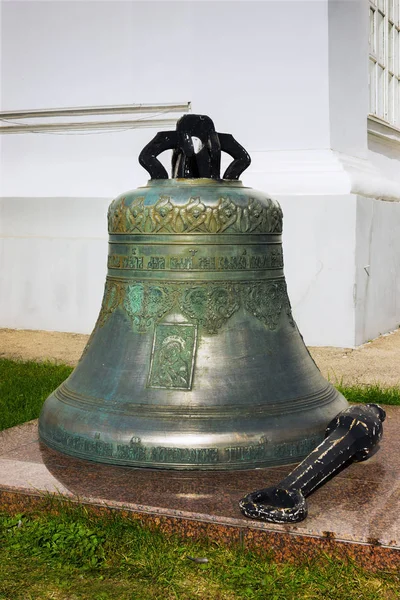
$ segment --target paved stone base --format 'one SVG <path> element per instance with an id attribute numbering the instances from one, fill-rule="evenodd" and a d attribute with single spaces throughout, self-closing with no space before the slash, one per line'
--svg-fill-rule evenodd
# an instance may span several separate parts
<path id="1" fill-rule="evenodd" d="M 259 488 L 277 484 L 290 470 L 289 466 L 233 472 L 181 472 L 108 466 L 71 458 L 49 449 L 38 441 L 37 420 L 0 433 L 0 508 L 20 511 L 33 504 L 46 508 L 52 506 L 53 495 L 91 505 L 94 510 L 126 510 L 147 525 L 160 527 L 164 531 L 190 537 L 207 537 L 223 543 L 236 543 L 250 549 L 266 552 L 277 560 L 297 560 L 318 555 L 321 551 L 343 558 L 352 558 L 365 567 L 371 569 L 398 569 L 400 564 L 400 421 L 400 407 L 386 407 L 387 418 L 384 424 L 384 437 L 378 451 L 367 461 L 353 464 L 315 492 L 308 498 L 309 516 L 304 522 L 291 525 L 276 525 L 248 520 L 241 515 L 238 502 L 244 495 Z"/>

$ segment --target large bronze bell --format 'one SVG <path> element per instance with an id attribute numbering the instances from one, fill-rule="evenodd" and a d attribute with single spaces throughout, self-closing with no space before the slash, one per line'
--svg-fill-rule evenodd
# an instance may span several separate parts
<path id="1" fill-rule="evenodd" d="M 39 421 L 40 437 L 48 446 L 73 456 L 113 464 L 175 469 L 241 469 L 296 462 L 303 458 L 323 439 L 326 426 L 348 403 L 322 376 L 307 349 L 293 319 L 285 283 L 281 239 L 283 214 L 277 202 L 237 181 L 251 159 L 231 135 L 217 133 L 209 117 L 188 114 L 179 121 L 175 132 L 160 132 L 141 153 L 140 162 L 152 176 L 147 185 L 119 196 L 110 206 L 108 218 L 110 236 L 107 277 L 101 313 L 81 359 L 71 376 L 46 400 Z M 172 148 L 172 180 L 158 160 L 158 153 Z M 235 158 L 220 179 L 221 149 Z"/>

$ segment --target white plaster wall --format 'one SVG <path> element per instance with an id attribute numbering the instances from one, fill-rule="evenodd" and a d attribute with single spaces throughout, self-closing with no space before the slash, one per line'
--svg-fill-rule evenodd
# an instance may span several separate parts
<path id="1" fill-rule="evenodd" d="M 32 108 L 130 103 L 192 101 L 193 111 L 211 115 L 219 131 L 231 131 L 250 153 L 272 150 L 329 147 L 328 96 L 327 2 L 284 1 L 246 2 L 84 2 L 7 2 L 2 4 L 2 110 Z M 2 196 L 48 197 L 54 195 L 111 197 L 123 190 L 135 187 L 146 179 L 146 174 L 137 163 L 137 154 L 155 130 L 132 130 L 126 132 L 83 135 L 25 134 L 3 136 Z"/>
<path id="2" fill-rule="evenodd" d="M 329 82 L 329 105 L 330 147 L 338 152 L 365 159 L 367 155 L 367 139 L 366 116 L 368 112 L 368 101 L 369 97 L 368 82 L 368 66 L 369 44 L 368 38 L 369 26 L 369 5 L 365 0 L 328 0 Z"/>
<path id="3" fill-rule="evenodd" d="M 399 141 L 393 141 L 383 140 L 371 135 L 368 137 L 368 154 L 371 161 L 387 178 L 400 184 L 400 133 L 396 136 Z"/>
<path id="4" fill-rule="evenodd" d="M 284 212 L 284 233 L 283 237 L 285 272 L 294 317 L 307 344 L 318 346 L 326 345 L 352 347 L 355 343 L 354 299 L 355 243 L 356 219 L 356 197 L 349 194 L 338 196 L 280 196 L 279 200 Z"/>
<path id="5" fill-rule="evenodd" d="M 287 280 L 295 317 L 308 344 L 352 346 L 377 325 L 372 291 L 363 305 L 359 293 L 362 288 L 354 272 L 362 262 L 365 243 L 364 220 L 355 192 L 378 193 L 382 182 L 373 169 L 394 173 L 399 159 L 387 156 L 366 143 L 368 7 L 364 0 L 280 0 L 260 2 L 123 2 L 116 1 L 6 2 L 2 4 L 1 110 L 88 105 L 192 101 L 192 111 L 211 115 L 219 131 L 231 131 L 253 156 L 253 164 L 243 178 L 246 184 L 274 193 L 282 204 L 285 216 L 284 247 Z M 155 132 L 151 129 L 83 135 L 28 134 L 2 136 L 0 194 L 3 198 L 0 257 L 0 326 L 90 332 L 97 315 L 104 284 L 106 244 L 106 205 L 116 194 L 143 184 L 148 176 L 137 163 L 137 154 Z M 385 219 L 374 216 L 375 228 L 391 226 Z M 397 282 L 382 275 L 392 294 Z"/>
<path id="6" fill-rule="evenodd" d="M 400 327 L 400 204 L 359 197 L 357 201 L 357 226 L 356 235 L 357 239 L 355 301 L 356 315 L 356 332 L 355 345 L 360 344 L 381 334 Z"/>
<path id="7" fill-rule="evenodd" d="M 357 213 L 356 302 L 356 345 L 388 331 L 396 329 L 400 326 L 400 205 L 399 198 L 393 202 L 380 201 L 372 198 L 359 197 L 357 203 Z M 392 182 L 400 188 L 400 134 L 386 129 L 387 139 L 381 138 L 371 134 L 368 135 L 368 159 L 385 178 L 387 183 Z"/>
<path id="8" fill-rule="evenodd" d="M 210 113 L 220 131 L 231 131 L 251 153 L 274 149 L 327 146 L 329 142 L 328 105 L 328 51 L 326 37 L 327 11 L 326 2 L 276 2 L 10 2 L 2 4 L 2 110 L 66 106 L 153 102 L 192 101 L 194 112 Z M 105 269 L 105 206 L 116 194 L 144 183 L 148 176 L 137 163 L 137 155 L 155 130 L 133 130 L 124 132 L 87 135 L 26 134 L 2 137 L 1 190 L 3 213 L 1 259 L 3 265 L 0 304 L 0 326 L 89 331 L 97 315 Z M 265 187 L 265 176 L 253 178 L 251 171 L 245 181 Z M 287 244 L 286 254 L 297 252 Z"/>
<path id="9" fill-rule="evenodd" d="M 232 131 L 250 153 L 273 150 L 329 147 L 329 96 L 327 28 L 328 18 L 327 1 L 300 0 L 277 0 L 262 2 L 191 2 L 191 32 L 198 36 L 197 43 L 191 45 L 193 111 L 212 115 L 219 131 Z"/>
<path id="10" fill-rule="evenodd" d="M 173 70 L 179 55 L 179 68 L 186 72 L 187 53 L 181 50 L 188 47 L 187 3 L 175 2 L 52 2 L 8 2 L 2 4 L 2 99 L 2 110 L 55 107 L 138 103 L 186 102 L 190 100 L 190 81 Z M 124 189 L 130 189 L 147 180 L 146 174 L 137 163 L 138 152 L 156 131 L 149 129 L 114 133 L 106 132 L 78 135 L 74 133 L 56 134 L 52 133 L 24 134 L 2 136 L 2 196 L 37 197 L 65 196 L 76 197 L 112 197 Z M 172 17 L 174 25 L 165 27 Z"/>
<path id="11" fill-rule="evenodd" d="M 2 2 L 2 46 L 3 110 L 15 109 L 119 103 L 124 96 L 126 102 L 152 102 L 156 91 L 160 102 L 170 101 L 173 94 L 174 98 L 186 96 L 188 89 L 188 80 L 179 73 L 179 68 L 184 71 L 188 53 L 181 50 L 189 47 L 190 33 L 187 28 L 189 4 L 180 2 L 80 1 L 32 1 Z M 175 66 L 172 58 L 179 59 L 179 66 Z"/>
<path id="12" fill-rule="evenodd" d="M 107 249 L 106 216 L 109 201 L 101 198 L 1 198 L 0 206 L 0 327 L 38 329 L 88 333 L 92 330 L 100 308 L 106 272 Z"/>

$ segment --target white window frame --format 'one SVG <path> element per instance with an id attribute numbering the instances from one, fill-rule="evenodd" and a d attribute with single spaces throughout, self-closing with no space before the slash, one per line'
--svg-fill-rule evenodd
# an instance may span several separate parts
<path id="1" fill-rule="evenodd" d="M 370 92 L 369 107 L 369 114 L 370 120 L 381 122 L 385 125 L 400 131 L 400 0 L 369 0 L 370 33 L 369 38 L 369 88 Z"/>

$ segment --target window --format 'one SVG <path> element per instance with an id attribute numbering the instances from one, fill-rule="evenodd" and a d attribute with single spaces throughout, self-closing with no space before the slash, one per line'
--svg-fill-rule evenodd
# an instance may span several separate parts
<path id="1" fill-rule="evenodd" d="M 370 48 L 369 65 L 370 114 L 379 118 L 396 127 L 400 128 L 400 0 L 370 0 L 370 29 L 369 44 Z"/>

